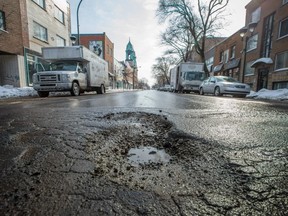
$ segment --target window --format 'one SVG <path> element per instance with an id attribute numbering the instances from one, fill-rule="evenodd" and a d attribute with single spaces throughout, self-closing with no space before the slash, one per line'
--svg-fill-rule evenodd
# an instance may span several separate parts
<path id="1" fill-rule="evenodd" d="M 224 51 L 224 54 L 223 63 L 227 63 L 229 59 L 229 49 L 228 49 Z"/>
<path id="2" fill-rule="evenodd" d="M 274 82 L 273 85 L 272 89 L 274 90 L 288 88 L 288 82 Z"/>
<path id="3" fill-rule="evenodd" d="M 0 30 L 6 30 L 5 14 L 3 11 L 2 11 L 0 11 Z"/>
<path id="4" fill-rule="evenodd" d="M 57 46 L 66 46 L 66 40 L 60 36 L 56 35 L 56 42 Z"/>
<path id="5" fill-rule="evenodd" d="M 256 23 L 260 21 L 261 9 L 261 7 L 258 7 L 257 9 L 252 12 L 251 17 L 251 21 L 252 23 Z"/>
<path id="6" fill-rule="evenodd" d="M 283 5 L 288 3 L 288 0 L 283 0 L 283 4 L 282 2 Z"/>
<path id="7" fill-rule="evenodd" d="M 263 43 L 262 52 L 261 56 L 264 57 L 269 57 L 272 47 L 272 36 L 273 28 L 274 18 L 274 14 L 272 14 L 264 19 L 264 30 L 263 28 L 264 36 Z"/>
<path id="8" fill-rule="evenodd" d="M 254 75 L 254 68 L 251 68 L 251 64 L 252 65 L 254 61 L 249 61 L 251 62 L 247 62 L 245 66 L 245 69 L 244 74 L 247 75 Z"/>
<path id="9" fill-rule="evenodd" d="M 35 22 L 33 24 L 34 34 L 33 36 L 38 39 L 44 41 L 48 41 L 48 36 L 47 29 L 39 24 Z"/>
<path id="10" fill-rule="evenodd" d="M 55 18 L 59 21 L 64 24 L 64 12 L 60 10 L 56 5 L 55 8 Z"/>
<path id="11" fill-rule="evenodd" d="M 276 55 L 275 69 L 277 70 L 280 69 L 284 68 L 288 68 L 288 51 L 284 52 L 283 52 Z"/>
<path id="12" fill-rule="evenodd" d="M 279 29 L 279 38 L 286 36 L 288 36 L 288 18 L 285 19 L 280 22 Z"/>
<path id="13" fill-rule="evenodd" d="M 258 34 L 252 36 L 248 39 L 247 44 L 246 52 L 250 51 L 257 48 L 258 38 Z"/>
<path id="14" fill-rule="evenodd" d="M 230 52 L 231 50 L 230 55 L 230 59 L 231 59 L 235 58 L 235 54 L 236 46 L 235 45 L 231 47 Z"/>
<path id="15" fill-rule="evenodd" d="M 44 9 L 45 9 L 45 0 L 33 0 L 34 2 Z"/>
<path id="16" fill-rule="evenodd" d="M 224 58 L 224 52 L 222 50 L 220 53 L 220 62 L 223 62 Z"/>

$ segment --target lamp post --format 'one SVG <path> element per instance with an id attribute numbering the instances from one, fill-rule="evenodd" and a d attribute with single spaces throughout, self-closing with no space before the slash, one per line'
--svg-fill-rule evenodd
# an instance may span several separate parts
<path id="1" fill-rule="evenodd" d="M 76 40 L 77 40 L 75 36 L 71 35 L 73 36 L 70 36 L 70 39 L 72 43 L 72 46 L 74 46 L 76 42 Z"/>
<path id="2" fill-rule="evenodd" d="M 248 29 L 247 27 L 243 27 L 239 32 L 241 39 L 242 37 L 242 42 L 244 38 L 244 47 L 242 51 L 242 57 L 244 58 L 241 58 L 241 73 L 239 73 L 239 80 L 241 75 L 241 82 L 245 83 L 244 82 L 245 68 L 246 63 L 246 59 L 247 43 L 249 38 L 253 33 L 257 25 L 257 23 L 253 22 L 248 25 Z M 250 33 L 250 36 L 246 34 L 249 33 Z"/>
<path id="3" fill-rule="evenodd" d="M 79 28 L 79 8 L 83 0 L 80 0 L 80 1 L 77 8 L 77 38 L 78 36 L 77 44 L 80 45 L 80 41 Z"/>
<path id="4" fill-rule="evenodd" d="M 133 81 L 132 79 L 133 83 L 133 91 L 135 87 L 135 73 L 136 67 L 134 65 L 133 70 L 133 75 L 132 73 L 133 77 Z"/>

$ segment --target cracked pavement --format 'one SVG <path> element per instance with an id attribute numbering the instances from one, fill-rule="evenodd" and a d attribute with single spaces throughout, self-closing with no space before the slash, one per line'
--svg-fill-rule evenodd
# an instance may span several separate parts
<path id="1" fill-rule="evenodd" d="M 82 113 L 78 112 L 64 113 L 51 111 L 44 114 L 39 111 L 29 113 L 24 117 L 12 112 L 13 120 L 5 121 L 12 117 L 3 115 L 0 127 L 1 142 L 0 209 L 0 215 L 287 215 L 288 198 L 287 163 L 288 150 L 287 146 L 275 147 L 258 146 L 234 149 L 181 131 L 162 113 L 157 114 L 145 112 L 112 112 L 105 114 L 94 112 Z M 169 163 L 147 163 L 136 166 L 129 163 L 128 156 L 129 149 L 141 146 L 152 147 L 163 150 L 172 157 Z"/>

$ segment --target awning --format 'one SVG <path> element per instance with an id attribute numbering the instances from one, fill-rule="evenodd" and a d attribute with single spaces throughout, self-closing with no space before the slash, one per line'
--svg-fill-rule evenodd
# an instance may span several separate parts
<path id="1" fill-rule="evenodd" d="M 239 67 L 240 59 L 239 57 L 238 59 L 234 59 L 228 62 L 224 65 L 224 69 L 226 70 L 231 69 L 238 67 Z"/>
<path id="2" fill-rule="evenodd" d="M 255 67 L 259 64 L 273 64 L 273 60 L 270 58 L 260 58 L 256 60 L 251 66 L 251 67 Z"/>
<path id="3" fill-rule="evenodd" d="M 215 66 L 213 70 L 213 72 L 218 72 L 222 70 L 223 66 L 223 64 L 218 64 L 220 65 Z"/>

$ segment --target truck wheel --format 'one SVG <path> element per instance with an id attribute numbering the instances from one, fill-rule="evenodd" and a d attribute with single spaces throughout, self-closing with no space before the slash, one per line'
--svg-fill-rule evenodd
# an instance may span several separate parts
<path id="1" fill-rule="evenodd" d="M 96 93 L 97 91 L 97 94 L 104 94 L 105 93 L 105 89 L 104 85 L 102 85 L 98 88 L 97 89 Z"/>
<path id="2" fill-rule="evenodd" d="M 224 95 L 220 93 L 220 87 L 217 86 L 214 91 L 214 95 L 217 96 L 221 96 Z"/>
<path id="3" fill-rule="evenodd" d="M 77 82 L 73 82 L 72 84 L 71 95 L 74 96 L 79 96 L 80 94 L 80 87 Z"/>
<path id="4" fill-rule="evenodd" d="M 43 91 L 39 91 L 37 92 L 39 97 L 48 97 L 49 96 L 49 92 Z"/>

